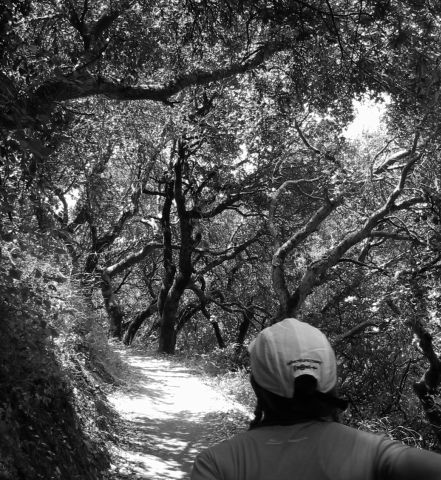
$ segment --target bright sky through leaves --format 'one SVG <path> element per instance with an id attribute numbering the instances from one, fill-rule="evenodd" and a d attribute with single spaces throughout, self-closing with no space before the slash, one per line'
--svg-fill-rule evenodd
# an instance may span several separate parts
<path id="1" fill-rule="evenodd" d="M 345 137 L 352 139 L 359 137 L 364 133 L 371 133 L 376 131 L 380 125 L 383 114 L 384 115 L 388 101 L 389 100 L 385 98 L 384 102 L 380 103 L 373 100 L 366 99 L 362 101 L 354 101 L 355 117 L 354 121 L 349 125 L 345 132 Z"/>

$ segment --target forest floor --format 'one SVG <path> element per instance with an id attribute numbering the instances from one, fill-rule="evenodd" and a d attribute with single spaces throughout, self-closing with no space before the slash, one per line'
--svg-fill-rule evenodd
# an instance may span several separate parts
<path id="1" fill-rule="evenodd" d="M 244 407 L 225 395 L 194 368 L 185 365 L 176 360 L 150 352 L 143 352 L 128 348 L 118 348 L 118 352 L 125 364 L 123 384 L 109 395 L 109 400 L 120 417 L 119 426 L 117 434 L 120 438 L 119 446 L 112 451 L 112 478 L 116 480 L 138 480 L 142 479 L 161 480 L 185 479 L 189 477 L 194 459 L 198 452 L 244 428 L 249 417 L 249 413 Z"/>

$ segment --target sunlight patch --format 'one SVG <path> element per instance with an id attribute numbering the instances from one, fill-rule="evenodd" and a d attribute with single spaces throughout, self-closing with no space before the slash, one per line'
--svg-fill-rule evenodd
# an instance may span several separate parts
<path id="1" fill-rule="evenodd" d="M 220 415 L 227 420 L 239 411 L 249 417 L 246 408 L 204 383 L 200 377 L 187 368 L 169 360 L 146 355 L 131 355 L 127 352 L 120 352 L 131 368 L 126 379 L 126 387 L 110 395 L 108 399 L 126 422 L 126 435 L 123 450 L 118 449 L 118 455 L 121 459 L 119 472 L 124 479 L 126 474 L 121 468 L 127 471 L 130 479 L 150 479 L 158 480 L 187 478 L 197 453 L 208 446 L 210 441 L 207 428 L 213 417 Z"/>
<path id="2" fill-rule="evenodd" d="M 132 474 L 138 475 L 138 478 L 153 479 L 174 479 L 179 480 L 186 477 L 187 473 L 183 471 L 178 463 L 172 460 L 165 460 L 152 455 L 141 454 L 133 452 L 121 452 L 121 456 L 127 464 L 127 468 L 120 468 L 118 472 L 123 475 Z"/>

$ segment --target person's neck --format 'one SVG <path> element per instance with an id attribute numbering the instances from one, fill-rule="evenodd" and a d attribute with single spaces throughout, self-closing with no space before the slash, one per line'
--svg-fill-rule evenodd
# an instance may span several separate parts
<path id="1" fill-rule="evenodd" d="M 266 426 L 277 425 L 284 426 L 291 425 L 313 421 L 325 422 L 334 420 L 329 416 L 321 416 L 313 415 L 309 412 L 297 411 L 292 411 L 281 414 L 273 412 L 264 412 L 264 416 L 259 425 L 260 426 Z"/>

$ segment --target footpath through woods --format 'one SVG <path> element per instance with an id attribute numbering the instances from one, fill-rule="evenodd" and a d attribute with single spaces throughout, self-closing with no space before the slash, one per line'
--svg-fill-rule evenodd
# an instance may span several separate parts
<path id="1" fill-rule="evenodd" d="M 126 479 L 135 480 L 146 479 L 157 480 L 188 479 L 195 456 L 198 452 L 224 438 L 239 425 L 243 426 L 248 414 L 245 408 L 223 394 L 216 388 L 204 382 L 200 374 L 191 368 L 180 364 L 175 360 L 152 353 L 144 353 L 130 349 L 117 350 L 127 365 L 125 384 L 109 395 L 109 400 L 121 417 L 122 423 L 119 433 L 121 444 L 113 453 L 113 473 L 115 480 Z"/>

